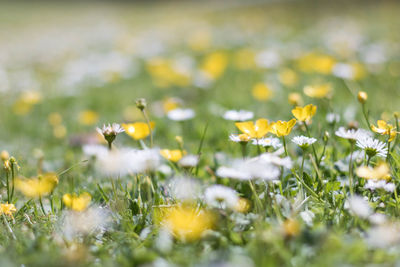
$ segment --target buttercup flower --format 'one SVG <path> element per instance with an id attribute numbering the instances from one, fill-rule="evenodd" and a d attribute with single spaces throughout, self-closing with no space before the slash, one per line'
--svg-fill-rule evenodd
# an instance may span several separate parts
<path id="1" fill-rule="evenodd" d="M 14 215 L 12 214 L 16 212 L 16 209 L 14 205 L 14 204 L 5 203 L 3 204 L 4 203 L 0 204 L 0 215 L 4 214 L 11 217 Z"/>
<path id="2" fill-rule="evenodd" d="M 288 96 L 288 100 L 289 104 L 296 106 L 301 105 L 302 105 L 303 101 L 302 96 L 298 93 L 290 93 Z"/>
<path id="3" fill-rule="evenodd" d="M 289 121 L 279 121 L 272 123 L 271 129 L 271 133 L 272 133 L 279 137 L 285 136 L 289 135 L 292 129 L 296 123 L 296 119 L 292 119 Z"/>
<path id="4" fill-rule="evenodd" d="M 382 142 L 377 139 L 374 139 L 368 136 L 361 136 L 361 137 L 357 139 L 356 145 L 365 151 L 369 157 L 373 157 L 373 156 L 377 155 L 380 157 L 386 157 L 388 152 L 388 150 L 385 143 Z"/>
<path id="5" fill-rule="evenodd" d="M 377 122 L 377 126 L 373 125 L 371 125 L 372 132 L 373 131 L 381 135 L 388 135 L 389 137 L 389 141 L 393 141 L 396 136 L 397 133 L 394 126 L 390 124 L 389 124 L 383 120 L 378 120 Z"/>
<path id="6" fill-rule="evenodd" d="M 314 138 L 310 138 L 305 136 L 295 136 L 292 140 L 292 142 L 296 144 L 303 149 L 307 148 L 311 145 L 317 141 L 318 140 Z"/>
<path id="7" fill-rule="evenodd" d="M 306 95 L 313 98 L 325 98 L 330 96 L 333 90 L 330 84 L 322 84 L 324 85 L 308 86 L 304 87 L 304 89 L 303 90 Z"/>
<path id="8" fill-rule="evenodd" d="M 122 124 L 122 126 L 127 134 L 134 139 L 137 140 L 143 139 L 150 135 L 150 130 L 148 124 L 144 122 L 135 122 L 137 123 Z M 155 123 L 154 122 L 150 122 L 150 125 L 153 130 Z"/>
<path id="9" fill-rule="evenodd" d="M 317 108 L 317 107 L 311 104 L 310 104 L 303 107 L 297 106 L 296 108 L 292 110 L 292 113 L 296 119 L 303 122 L 308 121 L 315 115 Z"/>
<path id="10" fill-rule="evenodd" d="M 239 198 L 236 191 L 228 187 L 220 185 L 212 185 L 205 190 L 205 202 L 212 207 L 221 208 L 235 209 L 238 203 Z"/>
<path id="11" fill-rule="evenodd" d="M 390 170 L 388 165 L 384 162 L 382 162 L 375 167 L 373 168 L 366 166 L 362 166 L 358 168 L 357 167 L 356 173 L 359 177 L 367 179 L 376 179 L 374 180 L 386 179 L 390 178 Z"/>
<path id="12" fill-rule="evenodd" d="M 271 123 L 270 125 L 267 119 L 258 119 L 255 123 L 255 124 L 251 121 L 243 122 L 239 122 L 235 123 L 236 127 L 242 132 L 246 134 L 252 138 L 254 138 L 258 139 L 264 137 L 271 129 Z"/>
<path id="13" fill-rule="evenodd" d="M 58 184 L 58 176 L 54 173 L 47 173 L 30 179 L 20 177 L 15 180 L 15 187 L 20 191 L 27 197 L 32 198 L 45 196 L 51 193 L 56 185 Z"/>
<path id="14" fill-rule="evenodd" d="M 272 91 L 266 84 L 262 83 L 258 83 L 253 87 L 252 92 L 252 94 L 255 99 L 261 101 L 265 101 L 269 100 L 272 96 Z"/>
<path id="15" fill-rule="evenodd" d="M 227 120 L 238 121 L 244 121 L 252 119 L 254 115 L 254 113 L 250 111 L 242 110 L 237 111 L 235 110 L 229 110 L 224 113 L 223 118 Z"/>
<path id="16" fill-rule="evenodd" d="M 71 209 L 75 211 L 82 211 L 86 209 L 90 203 L 91 201 L 91 196 L 89 193 L 85 192 L 79 195 L 79 196 L 75 194 L 64 194 L 62 198 L 64 205 Z"/>
<path id="17" fill-rule="evenodd" d="M 164 158 L 173 162 L 179 162 L 177 161 L 181 160 L 185 153 L 181 150 L 179 149 L 171 150 L 167 149 L 163 149 L 159 151 L 161 152 L 160 153 Z"/>

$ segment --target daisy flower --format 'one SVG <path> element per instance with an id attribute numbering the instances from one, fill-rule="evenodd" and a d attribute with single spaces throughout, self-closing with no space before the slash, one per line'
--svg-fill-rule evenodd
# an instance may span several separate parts
<path id="1" fill-rule="evenodd" d="M 377 189 L 382 189 L 388 192 L 392 192 L 395 190 L 395 186 L 394 183 L 388 183 L 387 181 L 383 180 L 368 180 L 364 187 L 366 189 L 373 191 Z"/>
<path id="2" fill-rule="evenodd" d="M 369 134 L 366 130 L 362 129 L 347 129 L 346 131 L 345 127 L 340 127 L 335 133 L 337 136 L 342 138 L 350 140 L 355 141 L 364 136 L 368 136 Z"/>
<path id="3" fill-rule="evenodd" d="M 239 198 L 236 191 L 228 187 L 220 185 L 216 184 L 218 185 L 213 185 L 209 187 L 205 190 L 205 202 L 210 206 L 218 208 L 222 208 L 235 209 L 238 203 L 239 199 Z"/>
<path id="4" fill-rule="evenodd" d="M 183 157 L 178 161 L 178 164 L 183 167 L 189 168 L 197 166 L 199 162 L 199 156 L 197 155 L 187 155 Z"/>
<path id="5" fill-rule="evenodd" d="M 250 120 L 254 117 L 254 113 L 250 111 L 242 110 L 229 110 L 224 113 L 223 118 L 227 120 L 236 121 L 243 121 Z"/>
<path id="6" fill-rule="evenodd" d="M 363 137 L 358 138 L 356 144 L 359 148 L 363 149 L 369 157 L 373 157 L 373 156 L 377 155 L 380 157 L 386 157 L 388 150 L 385 144 L 379 140 L 378 139 L 374 139 L 370 137 L 366 136 L 361 136 Z"/>
<path id="7" fill-rule="evenodd" d="M 190 109 L 187 109 L 177 108 L 172 110 L 167 113 L 167 117 L 171 120 L 178 121 L 182 121 L 189 120 L 195 117 L 195 113 L 194 110 Z"/>
<path id="8" fill-rule="evenodd" d="M 293 143 L 297 144 L 300 148 L 304 149 L 309 147 L 311 145 L 317 141 L 318 140 L 314 138 L 310 138 L 305 136 L 295 136 L 292 140 Z"/>
<path id="9" fill-rule="evenodd" d="M 235 135 L 236 134 L 231 134 L 229 137 L 230 140 L 234 142 L 240 143 L 242 142 L 246 143 L 247 142 L 251 139 L 249 135 L 245 134 L 241 134 Z"/>
<path id="10" fill-rule="evenodd" d="M 347 200 L 345 204 L 345 208 L 350 209 L 351 213 L 361 218 L 366 218 L 372 214 L 372 210 L 367 200 L 360 196 L 354 195 Z"/>
<path id="11" fill-rule="evenodd" d="M 265 147 L 273 147 L 275 149 L 282 147 L 282 144 L 281 144 L 279 139 L 277 138 L 262 138 L 260 139 L 253 139 L 252 142 L 253 145 L 259 145 Z"/>
<path id="12" fill-rule="evenodd" d="M 338 123 L 340 120 L 340 115 L 335 113 L 328 113 L 326 116 L 326 121 L 330 124 Z"/>
<path id="13" fill-rule="evenodd" d="M 125 131 L 119 124 L 115 123 L 111 124 L 113 125 L 108 124 L 107 126 L 105 125 L 104 124 L 102 128 L 96 128 L 97 132 L 101 134 L 105 139 L 108 143 L 109 147 L 110 150 L 111 148 L 112 142 L 113 142 L 118 134 L 123 132 Z"/>

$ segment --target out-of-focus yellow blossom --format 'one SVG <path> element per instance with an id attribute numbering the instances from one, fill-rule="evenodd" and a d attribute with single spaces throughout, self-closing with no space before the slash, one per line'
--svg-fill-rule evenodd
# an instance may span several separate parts
<path id="1" fill-rule="evenodd" d="M 321 84 L 323 85 L 305 86 L 303 90 L 306 95 L 313 98 L 325 98 L 330 97 L 331 93 L 332 95 L 333 90 L 330 84 Z"/>
<path id="2" fill-rule="evenodd" d="M 194 241 L 200 239 L 206 230 L 212 229 L 214 222 L 213 214 L 205 210 L 191 207 L 183 206 L 178 206 L 169 210 L 162 221 L 162 225 L 169 229 L 174 236 L 178 239 L 182 241 Z"/>
<path id="3" fill-rule="evenodd" d="M 64 205 L 73 210 L 78 211 L 82 211 L 86 209 L 90 203 L 92 198 L 90 194 L 86 192 L 83 193 L 79 195 L 79 196 L 75 194 L 64 194 L 62 199 L 64 204 Z"/>
<path id="4" fill-rule="evenodd" d="M 190 84 L 191 78 L 187 73 L 183 73 L 176 70 L 171 62 L 165 59 L 161 58 L 155 58 L 148 61 L 146 68 L 152 77 L 155 85 L 159 87 L 164 88 L 174 85 L 181 86 L 186 86 Z"/>
<path id="5" fill-rule="evenodd" d="M 126 124 L 124 123 L 120 125 L 124 128 L 126 134 L 127 134 L 134 139 L 137 140 L 143 139 L 150 135 L 150 130 L 148 124 L 144 122 L 138 122 L 134 123 L 130 123 Z M 154 122 L 150 122 L 150 126 L 152 130 L 156 124 Z"/>
<path id="6" fill-rule="evenodd" d="M 251 203 L 248 199 L 240 197 L 236 205 L 235 210 L 238 212 L 245 213 L 249 211 L 251 207 Z"/>
<path id="7" fill-rule="evenodd" d="M 48 121 L 52 126 L 56 126 L 62 123 L 62 119 L 63 121 L 61 114 L 56 112 L 54 112 L 48 115 Z"/>
<path id="8" fill-rule="evenodd" d="M 235 125 L 240 131 L 252 138 L 254 138 L 258 139 L 264 137 L 271 129 L 271 123 L 270 125 L 267 119 L 259 119 L 254 123 L 253 121 L 241 122 L 236 122 Z"/>
<path id="9" fill-rule="evenodd" d="M 283 229 L 286 236 L 292 237 L 297 236 L 300 232 L 300 225 L 297 220 L 291 219 L 287 219 L 283 224 Z"/>
<path id="10" fill-rule="evenodd" d="M 53 129 L 53 133 L 54 137 L 58 138 L 59 139 L 64 138 L 66 136 L 67 132 L 67 130 L 65 126 L 63 125 L 56 125 Z"/>
<path id="11" fill-rule="evenodd" d="M 163 100 L 162 104 L 164 112 L 166 113 L 179 107 L 180 107 L 182 101 L 180 99 L 172 97 L 170 97 Z"/>
<path id="12" fill-rule="evenodd" d="M 373 125 L 371 125 L 372 132 L 373 131 L 381 135 L 388 135 L 389 137 L 389 141 L 393 141 L 396 136 L 397 133 L 394 126 L 390 124 L 383 120 L 378 120 L 377 122 L 377 126 Z"/>
<path id="13" fill-rule="evenodd" d="M 289 135 L 292 129 L 296 123 L 296 119 L 292 119 L 289 121 L 282 121 L 280 120 L 276 122 L 273 122 L 271 126 L 271 133 L 272 133 L 279 137 L 285 136 Z"/>
<path id="14" fill-rule="evenodd" d="M 333 68 L 336 63 L 336 60 L 332 57 L 328 55 L 326 55 L 315 53 L 309 53 L 300 58 L 299 59 L 297 63 L 299 69 L 304 72 L 316 72 L 324 74 L 329 74 L 331 73 Z"/>
<path id="15" fill-rule="evenodd" d="M 301 95 L 298 93 L 290 93 L 288 96 L 288 100 L 289 104 L 296 106 L 301 105 L 303 104 L 303 100 Z"/>
<path id="16" fill-rule="evenodd" d="M 36 177 L 28 179 L 26 178 L 20 177 L 15 180 L 15 187 L 20 191 L 27 197 L 32 198 L 49 195 L 58 183 L 58 176 L 54 173 L 46 173 Z"/>
<path id="17" fill-rule="evenodd" d="M 358 100 L 360 103 L 364 103 L 366 102 L 368 98 L 368 94 L 367 93 L 363 91 L 359 91 L 357 96 Z"/>
<path id="18" fill-rule="evenodd" d="M 255 84 L 252 90 L 252 94 L 255 99 L 261 101 L 266 101 L 270 99 L 273 95 L 273 93 L 271 89 L 264 83 L 259 83 Z"/>
<path id="19" fill-rule="evenodd" d="M 224 73 L 227 66 L 228 60 L 228 58 L 226 54 L 222 52 L 214 52 L 210 54 L 204 59 L 200 69 L 207 74 L 213 79 L 217 79 L 218 78 Z"/>
<path id="20" fill-rule="evenodd" d="M 4 214 L 5 215 L 12 217 L 14 215 L 12 214 L 16 212 L 16 207 L 12 203 L 10 204 L 6 203 L 4 204 L 0 204 L 0 215 Z"/>
<path id="21" fill-rule="evenodd" d="M 280 82 L 286 86 L 291 87 L 297 84 L 299 79 L 298 76 L 296 72 L 290 69 L 285 69 L 281 71 L 280 70 L 279 77 Z"/>
<path id="22" fill-rule="evenodd" d="M 209 30 L 203 29 L 199 29 L 201 30 L 196 30 L 188 39 L 188 44 L 191 49 L 195 51 L 203 51 L 210 47 L 211 39 L 211 35 Z"/>
<path id="23" fill-rule="evenodd" d="M 373 168 L 366 166 L 362 166 L 358 168 L 357 167 L 356 173 L 359 177 L 367 179 L 378 179 L 376 180 L 382 179 L 386 179 L 384 180 L 390 179 L 390 170 L 388 164 L 384 162 L 382 162 Z"/>
<path id="24" fill-rule="evenodd" d="M 162 149 L 160 152 L 160 153 L 164 158 L 173 162 L 178 162 L 185 154 L 185 152 L 179 149 L 172 150 L 166 149 Z"/>
<path id="25" fill-rule="evenodd" d="M 25 92 L 21 94 L 20 98 L 14 103 L 13 110 L 15 114 L 20 115 L 25 115 L 30 112 L 33 106 L 41 101 L 42 97 L 40 93 L 37 91 L 25 91 Z"/>
<path id="26" fill-rule="evenodd" d="M 10 160 L 5 160 L 4 163 L 4 169 L 7 171 L 11 171 L 11 164 Z"/>
<path id="27" fill-rule="evenodd" d="M 4 150 L 2 152 L 1 150 L 0 157 L 0 158 L 3 162 L 9 159 L 10 155 L 9 155 L 8 151 Z"/>
<path id="28" fill-rule="evenodd" d="M 99 119 L 99 117 L 98 113 L 92 110 L 85 110 L 81 112 L 80 111 L 78 118 L 80 124 L 89 126 L 97 123 Z"/>
<path id="29" fill-rule="evenodd" d="M 245 48 L 239 50 L 234 54 L 233 63 L 234 64 L 236 68 L 245 70 L 254 68 L 256 66 L 255 61 L 255 53 L 254 51 L 250 49 Z"/>
<path id="30" fill-rule="evenodd" d="M 300 121 L 305 122 L 303 121 L 308 121 L 315 115 L 317 108 L 317 107 L 311 104 L 310 104 L 303 107 L 298 106 L 292 110 L 292 113 L 297 120 Z"/>
<path id="31" fill-rule="evenodd" d="M 366 75 L 366 71 L 364 66 L 360 63 L 352 63 L 351 65 L 353 69 L 353 75 L 352 79 L 355 80 L 359 80 L 363 79 Z"/>

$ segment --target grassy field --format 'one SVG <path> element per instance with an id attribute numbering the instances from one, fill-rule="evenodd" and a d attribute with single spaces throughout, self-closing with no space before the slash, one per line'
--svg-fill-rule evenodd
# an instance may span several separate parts
<path id="1" fill-rule="evenodd" d="M 3 3 L 0 12 L 0 147 L 2 166 L 0 175 L 0 266 L 379 266 L 396 266 L 399 262 L 400 242 L 399 201 L 400 155 L 398 146 L 400 85 L 400 16 L 400 4 L 394 1 L 319 2 L 315 1 L 159 1 L 148 3 Z"/>

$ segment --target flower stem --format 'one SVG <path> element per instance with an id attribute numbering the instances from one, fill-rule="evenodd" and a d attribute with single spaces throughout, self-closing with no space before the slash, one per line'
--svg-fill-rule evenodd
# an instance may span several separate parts
<path id="1" fill-rule="evenodd" d="M 351 150 L 350 154 L 349 171 L 349 182 L 350 194 L 353 195 L 353 154 L 354 146 L 354 142 L 351 141 Z"/>
<path id="2" fill-rule="evenodd" d="M 312 146 L 312 148 L 315 159 L 317 165 L 319 168 L 319 162 L 316 152 L 314 145 L 315 144 L 310 145 Z M 311 138 L 311 135 L 308 127 L 306 122 L 304 122 L 304 123 L 308 137 Z"/>
<path id="3" fill-rule="evenodd" d="M 370 122 L 368 116 L 367 111 L 366 113 L 365 103 L 362 103 L 362 109 L 364 117 L 368 126 L 370 130 L 372 130 Z"/>
<path id="4" fill-rule="evenodd" d="M 154 146 L 153 145 L 153 133 L 150 121 L 145 110 L 146 109 L 142 109 L 142 113 L 145 119 L 149 129 L 150 133 L 150 147 Z"/>
<path id="5" fill-rule="evenodd" d="M 286 146 L 285 136 L 282 136 L 283 145 L 284 147 L 285 155 L 288 156 L 288 154 Z"/>

